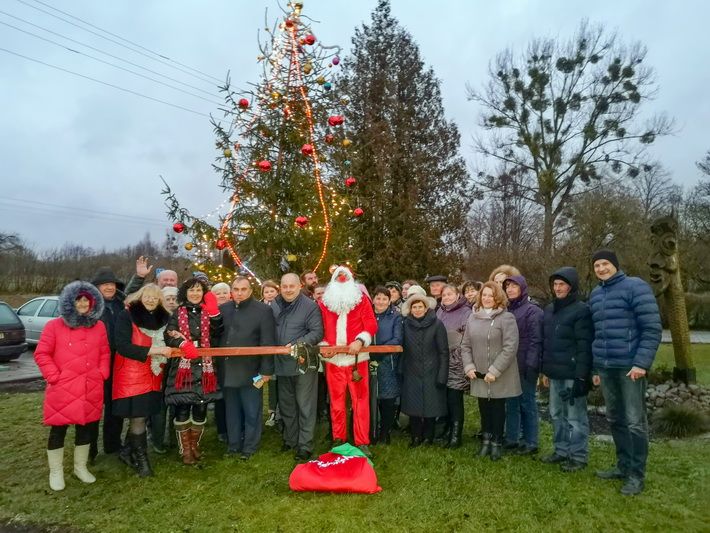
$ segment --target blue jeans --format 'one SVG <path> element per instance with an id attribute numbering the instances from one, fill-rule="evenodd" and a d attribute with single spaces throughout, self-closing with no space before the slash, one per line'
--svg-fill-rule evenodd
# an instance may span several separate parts
<path id="1" fill-rule="evenodd" d="M 647 379 L 643 378 L 633 381 L 626 375 L 631 368 L 618 369 L 599 369 L 603 395 L 605 400 L 606 408 L 606 416 L 611 428 L 617 456 L 617 466 L 619 470 L 629 476 L 643 480 L 645 476 L 645 470 L 648 454 L 648 427 L 645 397 L 647 385 Z"/>
<path id="2" fill-rule="evenodd" d="M 247 455 L 251 455 L 256 452 L 261 440 L 262 428 L 262 413 L 263 409 L 262 390 L 250 385 L 239 387 L 223 387 L 223 395 L 225 402 L 225 415 L 228 440 L 228 453 L 243 453 Z"/>
<path id="3" fill-rule="evenodd" d="M 506 399 L 506 418 L 505 439 L 506 443 L 514 444 L 519 441 L 521 429 L 522 429 L 522 437 L 526 446 L 530 448 L 538 448 L 538 436 L 539 426 L 538 413 L 536 401 L 536 384 L 531 383 L 521 377 L 522 395 L 515 397 Z"/>
<path id="4" fill-rule="evenodd" d="M 589 425 L 587 411 L 587 397 L 575 397 L 573 406 L 570 401 L 563 401 L 558 394 L 568 388 L 572 388 L 574 380 L 560 380 L 550 379 L 550 388 L 549 406 L 553 429 L 553 439 L 554 453 L 574 461 L 586 464 L 588 460 L 588 449 Z"/>

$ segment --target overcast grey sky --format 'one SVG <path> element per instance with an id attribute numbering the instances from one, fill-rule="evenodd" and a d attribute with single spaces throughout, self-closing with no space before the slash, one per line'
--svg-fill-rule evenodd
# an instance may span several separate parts
<path id="1" fill-rule="evenodd" d="M 17 232 L 34 247 L 44 249 L 72 242 L 101 249 L 136 243 L 148 230 L 160 242 L 167 227 L 159 174 L 165 177 L 188 209 L 199 216 L 214 209 L 223 199 L 210 164 L 215 156 L 213 131 L 208 118 L 148 100 L 0 51 L 0 185 L 0 232 Z M 649 47 L 647 63 L 655 68 L 661 92 L 646 108 L 646 113 L 666 112 L 677 120 L 679 132 L 652 145 L 650 154 L 662 161 L 677 182 L 690 187 L 700 178 L 694 164 L 710 147 L 707 126 L 710 122 L 710 71 L 708 67 L 710 4 L 701 0 L 669 2 L 658 0 L 502 0 L 495 2 L 476 0 L 392 0 L 392 13 L 412 34 L 425 60 L 442 81 L 445 109 L 462 131 L 462 151 L 473 171 L 477 159 L 471 148 L 471 135 L 476 131 L 479 110 L 466 99 L 466 82 L 479 87 L 486 81 L 488 62 L 508 45 L 520 50 L 535 36 L 570 36 L 584 17 L 618 30 L 625 41 L 640 40 Z M 275 0 L 121 0 L 40 0 L 52 6 L 222 80 L 229 69 L 235 87 L 258 80 L 256 31 L 264 25 L 264 9 L 269 8 L 271 21 L 279 12 Z M 215 104 L 158 85 L 0 24 L 0 47 L 208 115 L 218 110 Z M 0 21 L 129 68 L 137 69 L 61 38 L 58 34 L 90 45 L 214 94 L 197 93 L 210 100 L 220 101 L 216 87 L 141 56 L 30 7 L 34 6 L 66 18 L 33 0 L 1 0 Z M 322 43 L 340 45 L 349 52 L 354 28 L 368 21 L 377 1 L 305 0 L 304 13 L 321 23 L 313 27 Z M 13 18 L 8 14 L 52 31 L 54 35 Z"/>

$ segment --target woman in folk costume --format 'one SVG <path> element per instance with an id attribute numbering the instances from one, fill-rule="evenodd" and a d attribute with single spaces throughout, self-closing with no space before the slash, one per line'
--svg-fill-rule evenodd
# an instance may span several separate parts
<path id="1" fill-rule="evenodd" d="M 116 352 L 114 363 L 113 394 L 113 414 L 130 420 L 126 446 L 119 453 L 120 459 L 136 470 L 139 476 L 144 477 L 153 475 L 147 452 L 146 419 L 161 412 L 163 367 L 171 350 L 164 342 L 164 331 L 170 315 L 163 305 L 163 295 L 160 288 L 154 284 L 148 284 L 126 298 L 126 309 L 118 315 L 115 328 Z"/>
<path id="2" fill-rule="evenodd" d="M 103 383 L 109 377 L 110 361 L 110 350 L 106 330 L 101 318 L 104 308 L 103 298 L 97 289 L 88 282 L 76 281 L 67 285 L 62 291 L 59 298 L 59 317 L 48 322 L 42 333 L 34 355 L 37 364 L 47 383 L 44 402 L 44 424 L 50 426 L 47 454 L 50 471 L 49 478 L 50 489 L 57 491 L 65 488 L 63 467 L 64 443 L 68 425 L 75 424 L 74 473 L 83 483 L 93 483 L 97 479 L 86 469 L 92 432 L 97 430 L 103 406 Z"/>
<path id="3" fill-rule="evenodd" d="M 169 346 L 182 348 L 185 357 L 172 359 L 168 364 L 165 400 L 168 405 L 174 407 L 175 416 L 174 423 L 181 456 L 184 464 L 193 466 L 201 457 L 199 444 L 203 434 L 207 415 L 207 404 L 221 398 L 214 364 L 211 357 L 198 357 L 197 348 L 209 348 L 222 333 L 223 325 L 215 294 L 210 291 L 204 281 L 198 278 L 192 278 L 183 283 L 178 292 L 179 307 L 171 317 L 165 332 L 165 341 Z"/>
<path id="4" fill-rule="evenodd" d="M 378 329 L 378 324 L 373 311 L 371 301 L 354 280 L 352 272 L 345 267 L 339 266 L 333 272 L 332 277 L 319 304 L 323 318 L 324 334 L 323 344 L 348 346 L 348 351 L 324 359 L 326 366 L 326 378 L 330 400 L 330 408 L 333 440 L 337 446 L 347 439 L 346 418 L 346 392 L 349 391 L 353 410 L 354 443 L 368 456 L 370 416 L 369 407 L 369 353 L 359 353 L 361 349 L 370 345 Z"/>

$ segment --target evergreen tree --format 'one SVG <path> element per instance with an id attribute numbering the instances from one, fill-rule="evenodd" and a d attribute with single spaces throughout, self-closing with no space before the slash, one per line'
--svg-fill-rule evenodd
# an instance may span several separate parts
<path id="1" fill-rule="evenodd" d="M 164 191 L 176 232 L 189 234 L 191 241 L 184 246 L 194 254 L 195 265 L 214 280 L 230 279 L 233 267 L 257 281 L 264 277 L 276 278 L 284 270 L 326 269 L 330 262 L 344 258 L 354 246 L 348 236 L 357 221 L 356 206 L 350 205 L 345 178 L 349 163 L 350 140 L 344 137 L 342 107 L 346 102 L 340 100 L 331 78 L 340 60 L 337 47 L 321 45 L 302 13 L 302 2 L 291 2 L 269 33 L 270 39 L 259 45 L 263 74 L 250 91 L 233 91 L 228 78 L 224 87 L 226 127 L 214 120 L 218 156 L 213 166 L 221 176 L 221 186 L 227 196 L 222 208 L 205 217 L 194 217 L 183 207 L 167 185 Z"/>
<path id="2" fill-rule="evenodd" d="M 460 135 L 455 124 L 445 119 L 439 82 L 431 68 L 425 67 L 414 39 L 391 15 L 389 1 L 381 0 L 372 14 L 371 23 L 356 30 L 353 40 L 352 56 L 345 63 L 340 85 L 349 98 L 345 113 L 348 132 L 356 148 L 351 167 L 357 183 L 353 188 L 353 194 L 362 200 L 364 213 L 354 229 L 355 245 L 360 252 L 356 272 L 367 283 L 383 282 L 389 279 L 418 278 L 435 273 L 453 273 L 459 269 L 464 248 L 467 208 L 470 197 L 470 180 L 463 160 L 459 154 Z"/>

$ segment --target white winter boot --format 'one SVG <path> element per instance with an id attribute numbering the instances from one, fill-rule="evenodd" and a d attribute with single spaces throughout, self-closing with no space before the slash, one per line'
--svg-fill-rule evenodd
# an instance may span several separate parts
<path id="1" fill-rule="evenodd" d="M 47 450 L 47 454 L 49 467 L 49 484 L 51 489 L 55 491 L 60 491 L 64 489 L 65 485 L 63 468 L 64 448 L 58 448 L 60 449 Z"/>
<path id="2" fill-rule="evenodd" d="M 94 483 L 96 480 L 95 476 L 90 473 L 87 468 L 87 463 L 90 450 L 90 444 L 75 446 L 74 455 L 74 475 L 81 481 L 85 483 Z"/>

